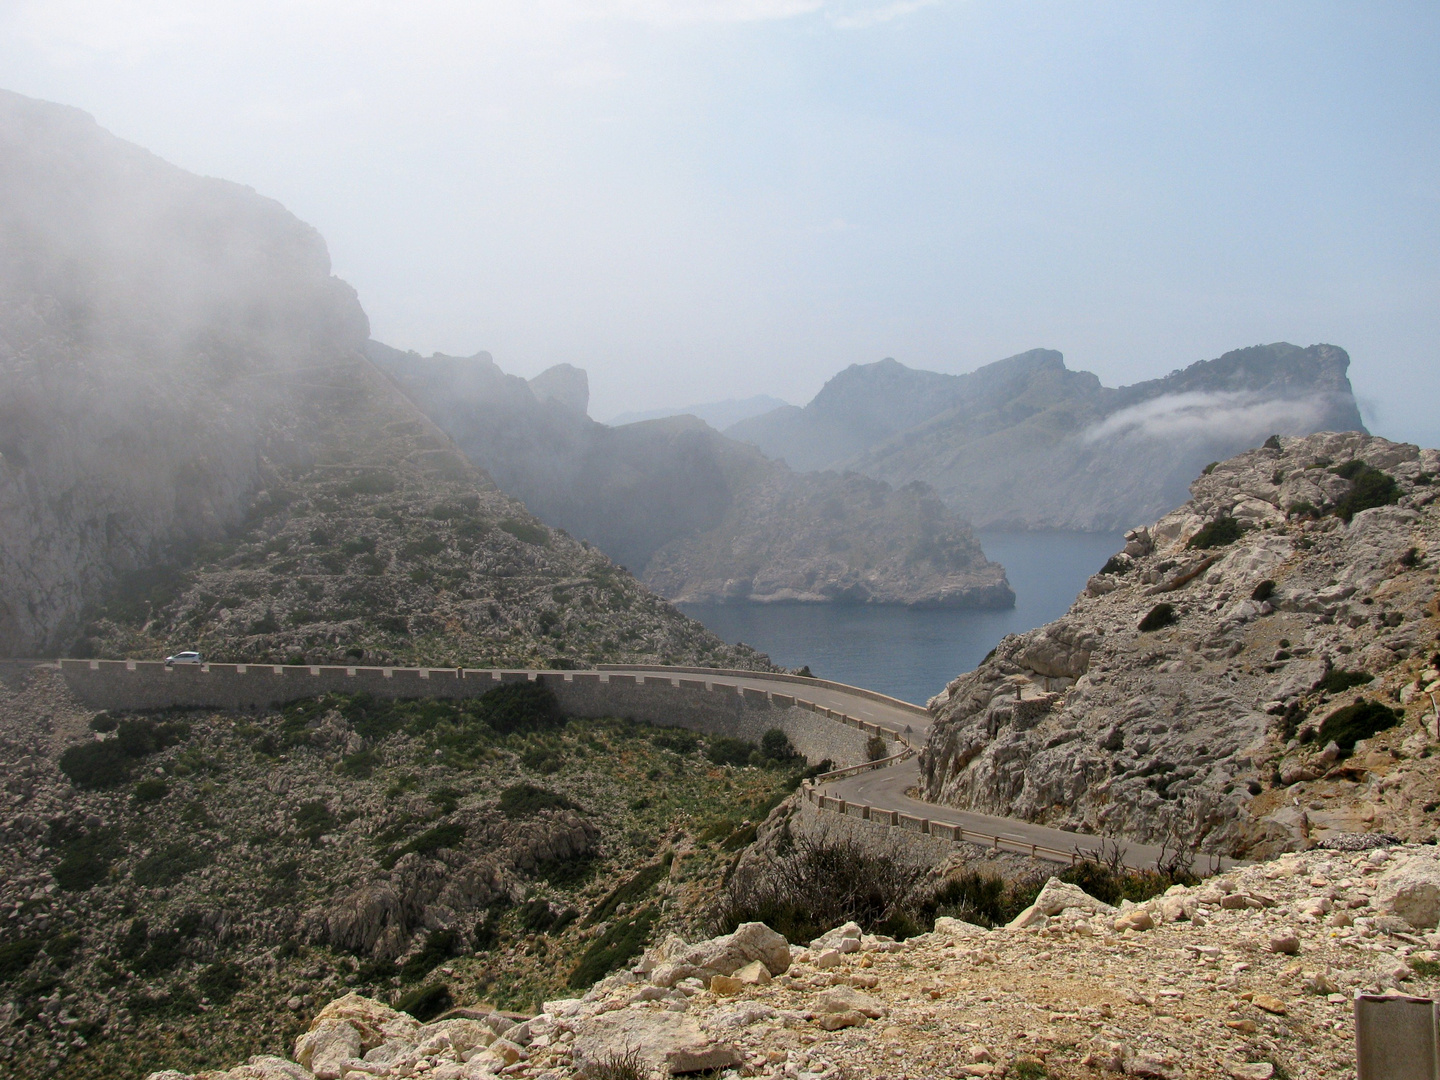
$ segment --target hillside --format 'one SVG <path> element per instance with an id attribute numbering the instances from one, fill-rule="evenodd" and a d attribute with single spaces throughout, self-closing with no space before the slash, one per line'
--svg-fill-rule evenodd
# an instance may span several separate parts
<path id="1" fill-rule="evenodd" d="M 84 113 L 6 93 L 0 96 L 0 522 L 0 655 L 156 656 L 197 646 L 215 659 L 572 666 L 629 658 L 764 666 L 763 657 L 723 645 L 586 544 L 544 527 L 515 499 L 503 494 L 361 354 L 369 327 L 352 288 L 332 276 L 324 240 L 278 204 L 234 183 L 196 177 L 104 132 Z"/>
<path id="2" fill-rule="evenodd" d="M 722 599 L 871 602 L 924 606 L 1007 607 L 1014 601 L 1002 567 L 987 561 L 970 531 L 920 484 L 897 487 L 852 473 L 797 473 L 687 415 L 611 427 L 594 422 L 584 413 L 588 395 L 584 373 L 563 365 L 530 381 L 504 374 L 486 353 L 468 358 L 403 353 L 372 342 L 367 351 L 468 455 L 547 523 L 587 539 L 667 597 L 679 600 Z"/>
<path id="3" fill-rule="evenodd" d="M 1384 832 L 1414 842 L 1435 838 L 1440 794 L 1434 695 L 1440 688 L 1440 622 L 1435 604 L 1440 453 L 1356 433 L 1324 433 L 1278 440 L 1214 466 L 1192 484 L 1193 498 L 1146 529 L 1135 530 L 1061 620 L 1003 641 L 982 665 L 952 682 L 929 706 L 937 718 L 921 757 L 922 791 L 929 800 L 1110 836 L 1159 841 L 1226 854 L 1264 857 L 1350 832 Z"/>
<path id="4" fill-rule="evenodd" d="M 851 367 L 833 377 L 807 407 L 780 410 L 739 423 L 725 432 L 799 468 L 850 468 L 897 486 L 916 480 L 929 484 L 949 507 L 977 528 L 1115 530 L 1151 521 L 1185 498 L 1187 482 L 1208 462 L 1229 457 L 1275 433 L 1298 436 L 1321 430 L 1364 430 L 1346 375 L 1350 358 L 1340 349 L 1323 344 L 1306 348 L 1280 343 L 1233 351 L 1215 360 L 1198 362 L 1162 378 L 1117 389 L 1105 388 L 1093 374 L 1067 370 L 1060 352 L 1036 349 L 957 377 L 912 370 L 892 360 Z"/>
<path id="5" fill-rule="evenodd" d="M 751 746 L 617 720 L 568 720 L 535 687 L 513 685 L 464 702 L 373 700 L 364 695 L 303 700 L 279 710 L 96 714 L 72 698 L 57 671 L 0 670 L 0 763 L 10 808 L 0 819 L 0 904 L 9 915 L 0 934 L 0 1077 L 34 1077 L 41 1068 L 77 1080 L 131 1080 L 156 1067 L 219 1068 L 255 1053 L 287 1054 L 307 1015 L 348 988 L 398 1001 L 439 984 L 456 1000 L 522 1010 L 592 981 L 639 950 L 648 934 L 695 933 L 745 832 L 744 822 L 785 796 L 805 762 L 784 755 L 750 766 Z"/>

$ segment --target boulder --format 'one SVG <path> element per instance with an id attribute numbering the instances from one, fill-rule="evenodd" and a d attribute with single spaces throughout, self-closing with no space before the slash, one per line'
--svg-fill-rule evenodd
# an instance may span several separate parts
<path id="1" fill-rule="evenodd" d="M 314 1080 L 313 1075 L 307 1070 L 295 1063 L 282 1058 L 266 1055 L 257 1055 L 250 1058 L 246 1064 L 237 1066 L 218 1076 L 215 1080 Z"/>
<path id="2" fill-rule="evenodd" d="M 716 975 L 729 976 L 754 961 L 760 961 L 772 976 L 781 974 L 789 968 L 791 961 L 790 945 L 785 938 L 762 923 L 752 922 L 740 925 L 733 933 L 680 948 L 668 941 L 661 951 L 669 962 L 660 962 L 650 974 L 650 981 L 656 985 L 669 986 L 685 978 L 696 977 L 707 982 Z"/>
<path id="3" fill-rule="evenodd" d="M 832 929 L 820 937 L 810 942 L 810 949 L 820 953 L 831 948 L 843 953 L 860 951 L 862 943 L 862 930 L 858 924 L 852 921 Z"/>
<path id="4" fill-rule="evenodd" d="M 935 918 L 934 933 L 944 936 L 953 937 L 971 937 L 984 935 L 990 933 L 985 927 L 958 919 L 945 916 Z"/>
<path id="5" fill-rule="evenodd" d="M 577 1076 L 591 1076 L 604 1064 L 634 1053 L 645 1072 L 669 1075 L 732 1067 L 742 1063 L 743 1057 L 733 1044 L 711 1039 L 694 1019 L 683 1013 L 633 1009 L 605 1013 L 576 1024 L 572 1054 Z"/>
<path id="6" fill-rule="evenodd" d="M 1116 919 L 1114 923 L 1115 930 L 1121 932 L 1127 930 L 1144 931 L 1152 929 L 1155 924 L 1153 918 L 1147 909 L 1137 907 Z"/>
<path id="7" fill-rule="evenodd" d="M 772 982 L 772 977 L 768 969 L 762 961 L 755 960 L 734 972 L 733 978 L 746 985 L 764 985 Z"/>
<path id="8" fill-rule="evenodd" d="M 390 1039 L 407 1039 L 413 1041 L 421 1025 L 414 1017 L 396 1010 L 380 1002 L 352 992 L 327 1004 L 314 1018 L 309 1030 L 315 1030 L 322 1022 L 330 1020 L 344 1020 L 359 1032 L 362 1051 L 366 1052 Z"/>
<path id="9" fill-rule="evenodd" d="M 469 1050 L 490 1045 L 498 1036 L 488 1023 L 476 1019 L 455 1017 L 424 1025 L 412 1036 L 418 1044 L 418 1052 L 422 1055 L 438 1054 L 449 1048 L 458 1058 Z"/>
<path id="10" fill-rule="evenodd" d="M 1041 924 L 1041 916 L 1053 917 L 1067 910 L 1078 909 L 1093 914 L 1114 914 L 1115 908 L 1091 896 L 1075 885 L 1061 882 L 1058 878 L 1052 876 L 1046 883 L 1034 903 L 1019 914 L 1007 927 L 1017 929 Z"/>
<path id="11" fill-rule="evenodd" d="M 1423 929 L 1435 928 L 1440 920 L 1440 860 L 1429 856 L 1414 856 L 1384 872 L 1378 879 L 1373 901 L 1375 908 L 1383 914 L 1401 917 L 1413 927 Z"/>
<path id="12" fill-rule="evenodd" d="M 812 1010 L 817 1013 L 843 1013 L 853 1011 L 859 1012 L 870 1018 L 877 1018 L 884 1014 L 884 1008 L 878 1000 L 852 987 L 841 985 L 823 991 L 815 996 Z"/>
<path id="13" fill-rule="evenodd" d="M 302 1067 L 310 1071 L 319 1080 L 339 1080 L 342 1074 L 341 1062 L 347 1059 L 360 1057 L 362 1050 L 361 1033 L 348 1021 L 330 1018 L 314 1022 L 309 1030 L 297 1038 L 294 1049 L 295 1058 Z"/>

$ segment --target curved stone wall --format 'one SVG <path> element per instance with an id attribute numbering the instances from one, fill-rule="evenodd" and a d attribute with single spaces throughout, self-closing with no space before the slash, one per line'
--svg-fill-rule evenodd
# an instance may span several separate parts
<path id="1" fill-rule="evenodd" d="M 126 711 L 177 707 L 203 707 L 230 710 L 263 709 L 332 692 L 346 694 L 365 692 L 382 698 L 472 698 L 508 681 L 543 681 L 556 695 L 565 714 L 580 717 L 620 717 L 757 741 L 770 729 L 779 728 L 812 765 L 826 759 L 841 767 L 866 761 L 866 743 L 875 733 L 894 741 L 893 731 L 803 699 L 795 680 L 744 673 L 746 680 L 774 682 L 776 688 L 765 690 L 695 673 L 554 672 L 449 669 L 211 664 L 167 666 L 160 662 L 136 661 L 61 660 L 58 665 L 65 682 L 78 699 L 96 709 Z"/>

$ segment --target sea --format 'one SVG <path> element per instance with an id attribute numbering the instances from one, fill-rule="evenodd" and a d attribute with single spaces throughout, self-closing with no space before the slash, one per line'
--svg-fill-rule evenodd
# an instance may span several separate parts
<path id="1" fill-rule="evenodd" d="M 976 534 L 987 557 L 1004 565 L 1017 598 L 1015 608 L 1002 611 L 915 610 L 895 606 L 816 604 L 698 603 L 678 605 L 728 642 L 744 642 L 769 655 L 774 662 L 790 669 L 808 665 L 813 675 L 868 688 L 919 704 L 941 691 L 951 679 L 974 668 L 1006 634 L 1025 632 L 1062 616 L 1093 574 L 1125 543 L 1119 533 L 1044 532 L 1012 533 L 984 531 Z"/>

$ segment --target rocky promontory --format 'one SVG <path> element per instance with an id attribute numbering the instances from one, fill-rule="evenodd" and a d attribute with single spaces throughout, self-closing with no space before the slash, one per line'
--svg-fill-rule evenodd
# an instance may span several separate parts
<path id="1" fill-rule="evenodd" d="M 1357 433 L 1280 439 L 1204 470 L 1186 504 L 1130 537 L 1062 618 L 1033 632 L 1005 638 L 984 664 L 953 681 L 929 706 L 937 719 L 921 758 L 923 796 L 932 801 L 1099 834 L 1254 857 L 1307 846 L 1341 833 L 1378 831 L 1416 842 L 1435 838 L 1440 797 L 1436 720 L 1437 665 L 1436 555 L 1440 521 L 1435 505 L 1440 453 Z"/>

